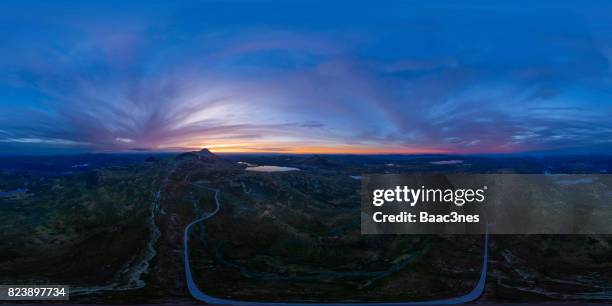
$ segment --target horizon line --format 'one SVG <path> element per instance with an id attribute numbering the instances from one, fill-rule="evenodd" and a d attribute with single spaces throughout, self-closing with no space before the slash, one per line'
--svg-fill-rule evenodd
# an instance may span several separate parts
<path id="1" fill-rule="evenodd" d="M 197 152 L 201 150 L 207 149 L 212 153 L 220 155 L 340 155 L 363 156 L 446 156 L 522 156 L 529 155 L 534 156 L 539 155 L 558 156 L 562 155 L 569 156 L 581 156 L 588 155 L 607 156 L 612 155 L 610 152 L 592 151 L 569 151 L 557 150 L 535 151 L 497 152 L 460 152 L 438 151 L 424 151 L 417 150 L 412 152 L 406 151 L 402 152 L 384 151 L 335 151 L 331 152 L 327 151 L 271 151 L 255 150 L 249 151 L 217 150 L 204 147 L 199 149 L 186 148 L 151 149 L 105 150 L 77 151 L 70 152 L 68 151 L 55 152 L 49 151 L 9 152 L 0 152 L 0 156 L 56 156 L 79 155 L 114 154 L 177 154 L 193 152 Z"/>

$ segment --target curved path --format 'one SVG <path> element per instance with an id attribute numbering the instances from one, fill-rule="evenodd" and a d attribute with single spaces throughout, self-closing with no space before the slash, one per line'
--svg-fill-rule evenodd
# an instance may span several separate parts
<path id="1" fill-rule="evenodd" d="M 467 303 L 475 300 L 481 296 L 484 291 L 485 284 L 487 276 L 488 250 L 488 232 L 484 237 L 484 253 L 480 277 L 475 287 L 468 294 L 454 298 L 428 301 L 410 302 L 399 302 L 387 303 L 383 302 L 351 303 L 302 303 L 280 302 L 264 302 L 238 301 L 213 297 L 203 292 L 198 288 L 193 279 L 190 263 L 189 254 L 189 234 L 192 227 L 197 224 L 214 216 L 220 209 L 220 200 L 219 202 L 220 190 L 206 187 L 205 188 L 215 191 L 215 202 L 216 206 L 213 211 L 192 222 L 185 227 L 184 234 L 184 256 L 185 276 L 189 291 L 192 296 L 199 301 L 211 304 L 226 305 L 259 306 L 263 305 L 286 306 L 311 306 L 320 304 L 334 306 L 352 306 L 356 305 L 373 306 L 398 306 L 402 305 L 406 306 L 417 305 L 447 305 Z"/>

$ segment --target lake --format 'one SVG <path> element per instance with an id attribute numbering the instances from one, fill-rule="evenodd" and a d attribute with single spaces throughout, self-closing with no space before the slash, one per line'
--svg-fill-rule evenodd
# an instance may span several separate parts
<path id="1" fill-rule="evenodd" d="M 279 172 L 294 171 L 298 171 L 301 169 L 291 167 L 273 166 L 269 166 L 263 165 L 265 166 L 260 166 L 248 167 L 245 169 L 246 171 L 265 172 Z"/>
<path id="2" fill-rule="evenodd" d="M 26 188 L 19 188 L 14 190 L 8 191 L 0 191 L 0 197 L 10 197 L 19 194 L 25 193 L 29 190 Z"/>

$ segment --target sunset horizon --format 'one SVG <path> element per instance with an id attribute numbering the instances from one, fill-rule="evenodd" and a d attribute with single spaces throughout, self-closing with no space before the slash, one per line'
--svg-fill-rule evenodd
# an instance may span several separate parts
<path id="1" fill-rule="evenodd" d="M 612 1 L 401 0 L 373 1 L 268 0 L 0 0 L 0 305 L 145 305 L 332 306 L 501 305 L 581 305 L 612 302 L 612 47 Z"/>
<path id="2" fill-rule="evenodd" d="M 4 4 L 0 16 L 9 27 L 0 29 L 4 44 L 0 66 L 5 73 L 0 78 L 0 152 L 118 152 L 136 149 L 153 149 L 209 147 L 220 152 L 352 153 L 356 154 L 489 153 L 577 150 L 601 154 L 612 150 L 611 94 L 607 89 L 610 78 L 610 32 L 602 18 L 584 18 L 589 14 L 600 14 L 595 7 L 533 5 L 533 12 L 524 12 L 510 5 L 490 6 L 473 3 L 461 7 L 445 2 L 415 6 L 397 1 L 380 7 L 333 4 L 325 10 L 307 2 L 269 4 L 254 2 L 242 3 L 239 11 L 221 2 L 189 2 L 147 6 L 136 0 L 119 10 L 111 4 L 89 3 L 30 6 L 16 2 Z M 333 17 L 341 10 L 346 22 Z M 504 22 L 489 23 L 490 15 Z M 473 27 L 476 22 L 490 26 Z"/>

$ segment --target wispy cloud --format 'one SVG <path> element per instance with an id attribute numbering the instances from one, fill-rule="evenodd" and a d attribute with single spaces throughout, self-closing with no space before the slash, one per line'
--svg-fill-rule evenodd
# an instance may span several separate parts
<path id="1" fill-rule="evenodd" d="M 462 9 L 444 5 L 434 13 L 424 6 L 421 13 L 400 18 L 391 11 L 378 11 L 364 17 L 359 9 L 344 11 L 345 20 L 325 19 L 299 21 L 310 15 L 290 10 L 254 17 L 247 8 L 228 14 L 223 4 L 194 4 L 190 11 L 170 3 L 143 11 L 137 2 L 122 12 L 114 8 L 83 7 L 79 17 L 59 13 L 37 12 L 23 16 L 23 6 L 2 13 L 11 27 L 0 27 L 0 68 L 4 72 L 0 79 L 0 145 L 21 143 L 111 151 L 137 148 L 155 150 L 209 146 L 219 150 L 296 152 L 302 150 L 369 152 L 505 152 L 599 146 L 610 142 L 612 109 L 610 105 L 610 29 L 601 29 L 602 14 L 586 19 L 563 10 L 540 9 L 546 18 L 511 9 L 480 8 Z M 493 16 L 501 20 L 494 23 L 482 16 Z M 476 14 L 474 10 L 485 10 L 487 14 Z M 206 16 L 193 16 L 195 10 Z"/>

